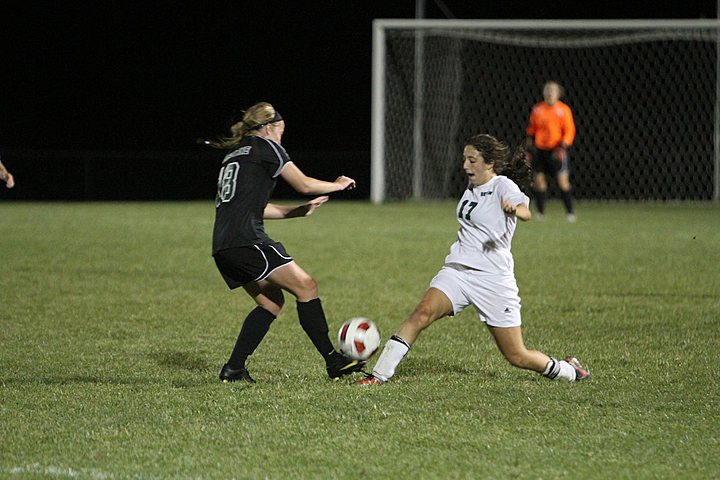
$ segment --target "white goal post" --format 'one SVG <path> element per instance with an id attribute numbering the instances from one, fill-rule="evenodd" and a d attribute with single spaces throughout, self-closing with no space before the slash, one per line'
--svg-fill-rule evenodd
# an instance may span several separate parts
<path id="1" fill-rule="evenodd" d="M 463 20 L 377 19 L 373 24 L 371 199 L 374 204 L 390 200 L 456 198 L 467 183 L 460 164 L 462 143 L 471 133 L 488 132 L 513 145 L 522 141 L 531 106 L 541 100 L 541 85 L 547 80 L 558 80 L 567 91 L 563 100 L 572 107 L 578 132 L 571 154 L 571 173 L 575 197 L 588 199 L 720 201 L 720 20 Z"/>

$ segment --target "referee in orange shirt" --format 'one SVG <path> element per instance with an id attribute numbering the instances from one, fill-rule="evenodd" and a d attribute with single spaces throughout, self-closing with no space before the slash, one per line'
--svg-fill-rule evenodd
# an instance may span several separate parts
<path id="1" fill-rule="evenodd" d="M 533 106 L 527 129 L 527 150 L 533 164 L 533 191 L 536 202 L 537 218 L 543 218 L 545 209 L 545 199 L 548 185 L 546 175 L 550 175 L 555 178 L 560 189 L 568 221 L 573 222 L 577 219 L 574 214 L 569 173 L 569 162 L 568 149 L 573 143 L 576 131 L 571 108 L 560 100 L 563 93 L 562 85 L 554 81 L 547 81 L 543 87 L 543 93 L 544 101 Z"/>

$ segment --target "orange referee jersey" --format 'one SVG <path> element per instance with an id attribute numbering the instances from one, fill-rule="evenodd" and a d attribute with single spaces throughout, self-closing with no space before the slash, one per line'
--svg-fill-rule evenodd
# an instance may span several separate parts
<path id="1" fill-rule="evenodd" d="M 568 146 L 572 146 L 575 136 L 576 130 L 571 110 L 564 102 L 557 101 L 553 106 L 544 101 L 535 105 L 532 110 L 527 130 L 528 135 L 534 137 L 534 145 L 538 148 L 544 150 L 551 150 L 557 147 L 562 143 Z"/>

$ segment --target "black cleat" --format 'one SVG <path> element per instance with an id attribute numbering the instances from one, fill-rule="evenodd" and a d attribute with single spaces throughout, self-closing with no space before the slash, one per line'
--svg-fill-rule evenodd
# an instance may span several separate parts
<path id="1" fill-rule="evenodd" d="M 256 383 L 254 379 L 250 376 L 248 372 L 244 367 L 237 369 L 232 369 L 226 363 L 222 368 L 219 374 L 219 377 L 222 382 L 226 383 L 238 381 L 242 381 L 250 383 Z"/>
<path id="2" fill-rule="evenodd" d="M 351 359 L 339 353 L 335 353 L 327 364 L 327 372 L 329 377 L 334 380 L 338 380 L 343 376 L 360 371 L 364 368 L 366 362 Z"/>

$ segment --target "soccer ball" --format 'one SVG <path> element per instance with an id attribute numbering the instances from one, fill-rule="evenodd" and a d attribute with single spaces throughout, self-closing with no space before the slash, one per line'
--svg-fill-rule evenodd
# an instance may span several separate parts
<path id="1" fill-rule="evenodd" d="M 366 360 L 376 352 L 380 344 L 380 332 L 374 322 L 364 317 L 358 317 L 347 320 L 342 325 L 338 333 L 338 343 L 339 349 L 343 354 L 352 359 L 362 361 Z"/>

